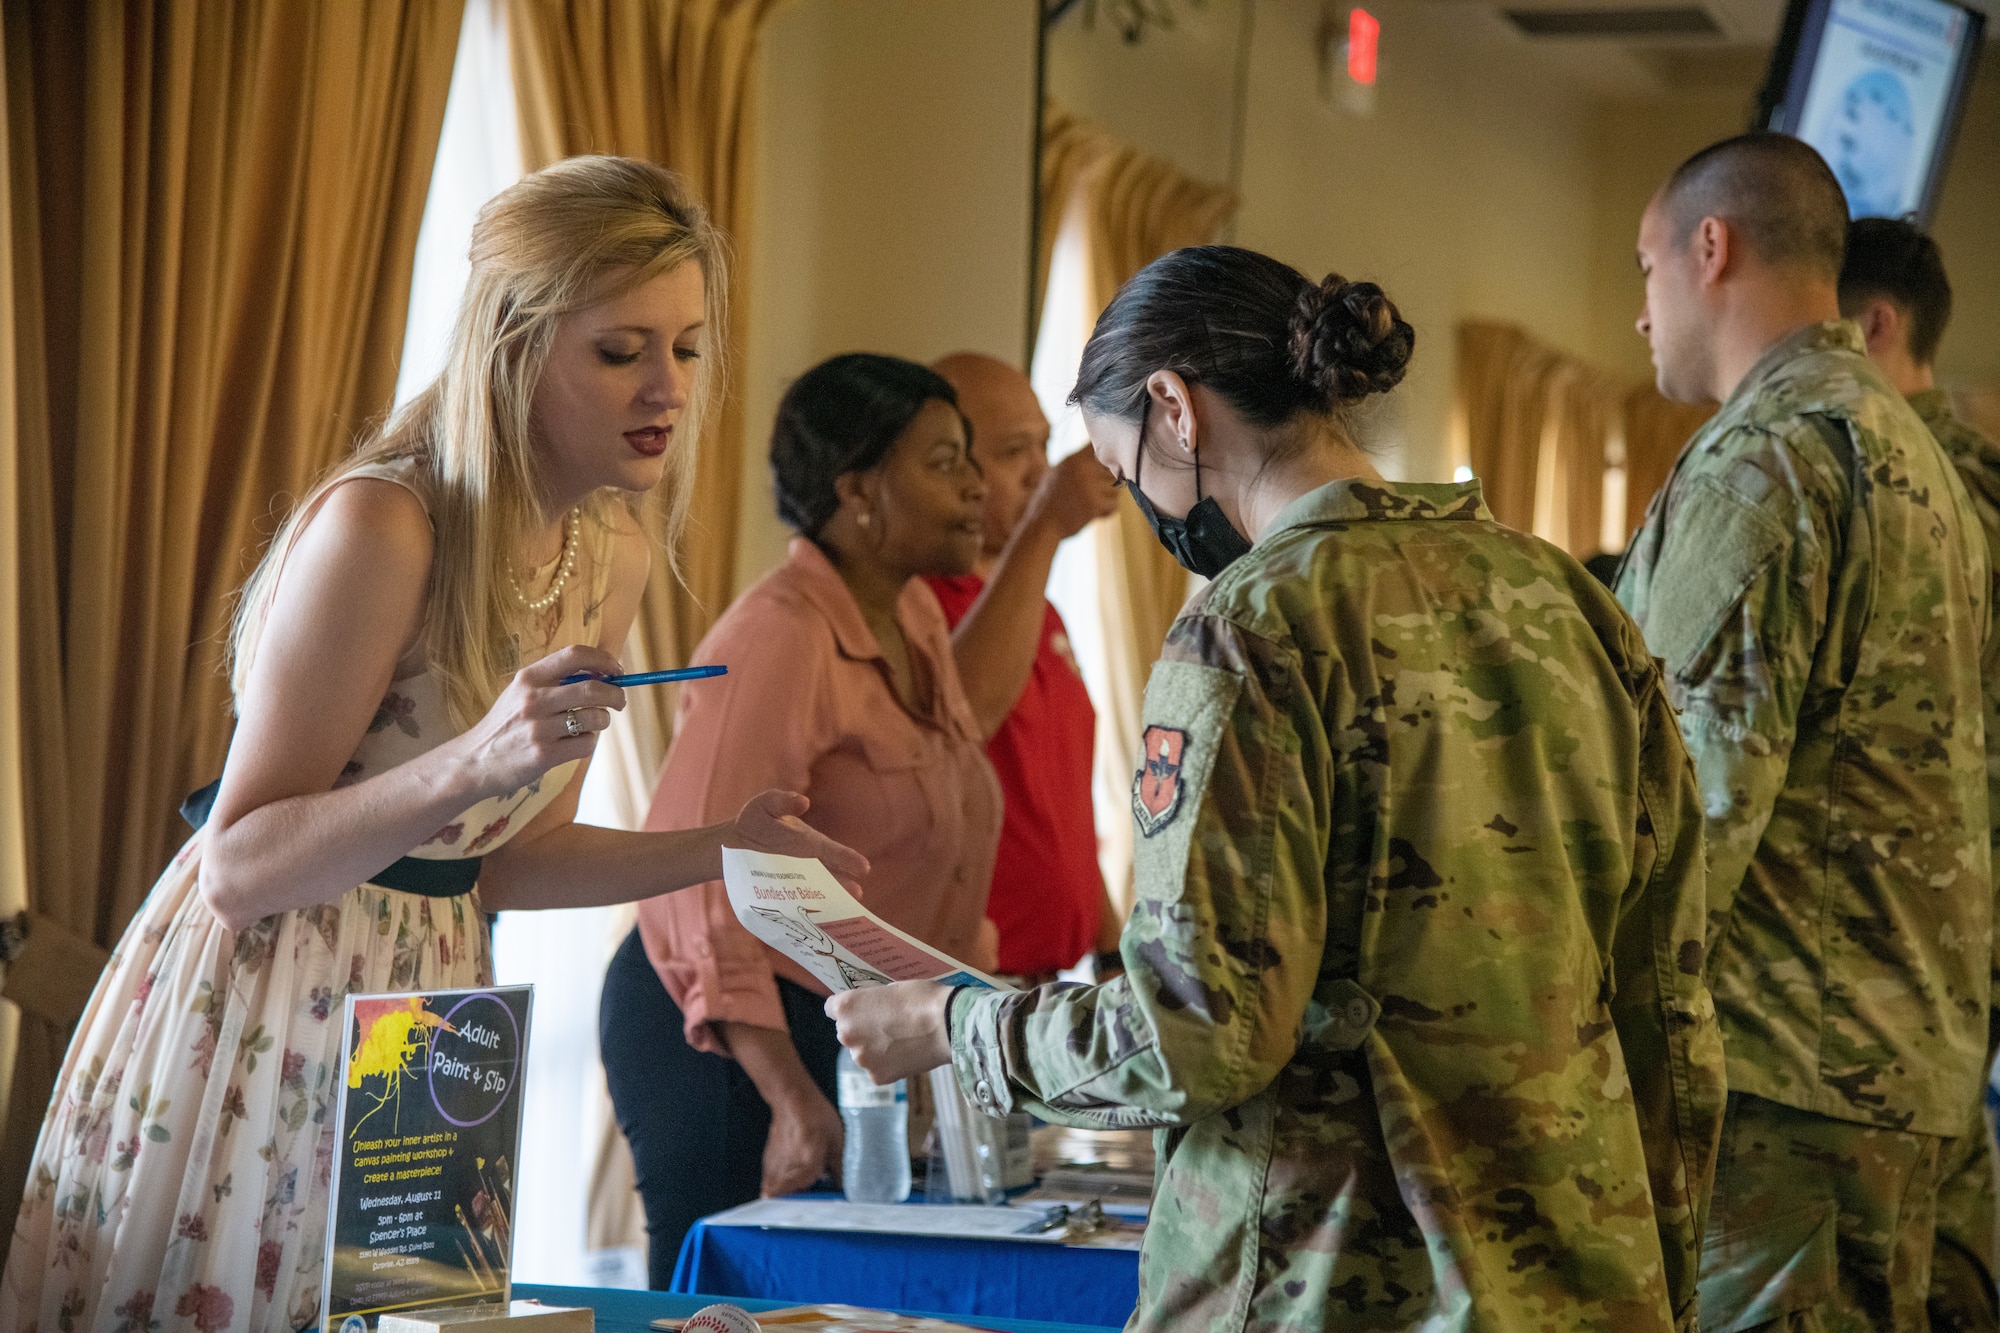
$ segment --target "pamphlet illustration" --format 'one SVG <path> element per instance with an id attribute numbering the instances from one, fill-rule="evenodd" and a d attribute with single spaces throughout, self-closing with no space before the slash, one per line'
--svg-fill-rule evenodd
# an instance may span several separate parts
<path id="1" fill-rule="evenodd" d="M 909 980 L 931 980 L 946 984 L 1011 989 L 1002 982 L 926 944 L 877 917 L 851 895 L 819 860 L 724 848 L 724 878 L 731 905 L 740 923 L 759 939 L 800 964 L 834 992 Z"/>

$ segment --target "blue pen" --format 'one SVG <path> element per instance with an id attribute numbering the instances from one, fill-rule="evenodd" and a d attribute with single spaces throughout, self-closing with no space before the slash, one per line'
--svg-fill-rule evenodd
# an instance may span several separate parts
<path id="1" fill-rule="evenodd" d="M 577 673 L 561 679 L 558 684 L 567 685 L 597 679 L 616 686 L 625 687 L 708 678 L 724 675 L 728 669 L 725 665 L 704 665 L 684 668 L 598 677 L 591 673 Z"/>

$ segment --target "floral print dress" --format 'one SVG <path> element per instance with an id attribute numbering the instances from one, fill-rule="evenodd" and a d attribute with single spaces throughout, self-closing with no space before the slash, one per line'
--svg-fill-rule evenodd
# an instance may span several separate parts
<path id="1" fill-rule="evenodd" d="M 204 836 L 198 832 L 180 849 L 122 938 L 78 1024 L 44 1122 L 0 1291 L 0 1330 L 44 1333 L 295 1330 L 318 1317 L 344 996 L 491 984 L 490 934 L 476 892 L 438 899 L 364 883 L 333 901 L 273 915 L 240 932 L 227 929 L 211 914 L 197 887 Z M 393 681 L 340 783 L 356 782 L 423 753 L 453 735 L 438 680 L 422 669 Z M 578 766 L 570 763 L 511 794 L 479 802 L 410 854 L 447 860 L 491 853 L 561 792 Z M 596 641 L 608 570 L 600 524 L 582 522 L 576 582 L 542 618 L 519 660 L 530 662 L 563 644 Z M 386 463 L 356 471 L 404 484 L 424 498 L 409 464 Z"/>

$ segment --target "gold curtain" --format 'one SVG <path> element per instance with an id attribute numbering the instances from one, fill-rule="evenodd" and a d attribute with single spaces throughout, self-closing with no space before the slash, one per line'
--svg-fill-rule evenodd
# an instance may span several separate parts
<path id="1" fill-rule="evenodd" d="M 17 674 L 22 666 L 21 581 L 21 530 L 14 517 L 19 511 L 19 439 L 16 382 L 15 311 L 12 265 L 0 265 L 0 663 L 13 663 Z M 27 781 L 22 740 L 22 690 L 0 689 L 0 919 L 15 919 L 27 909 Z M 18 1007 L 0 1004 L 0 1135 L 4 1135 L 6 1109 L 13 1078 L 20 1020 Z M 8 137 L 0 134 L 0 255 L 13 256 Z M 4 1138 L 0 1138 L 0 1190 L 11 1181 Z M 6 65 L 0 61 L 0 106 L 6 105 Z M 0 50 L 4 50 L 7 17 L 0 11 Z"/>
<path id="2" fill-rule="evenodd" d="M 69 1029 L 105 956 L 180 838 L 178 797 L 219 771 L 231 725 L 219 655 L 233 597 L 284 502 L 339 456 L 392 399 L 414 251 L 456 49 L 463 0 L 203 0 L 26 0 L 5 6 L 11 411 L 4 424 L 15 489 L 0 512 L 0 544 L 17 563 L 17 614 L 16 691 L 0 715 L 0 746 L 17 718 L 25 742 L 0 806 L 19 810 L 30 926 L 26 950 L 7 972 L 5 994 L 22 1007 L 17 1060 L 0 1153 L 0 1197 L 15 1198 Z"/>
<path id="3" fill-rule="evenodd" d="M 1088 271 L 1087 316 L 1093 322 L 1125 282 L 1151 261 L 1175 249 L 1213 242 L 1236 211 L 1237 199 L 1231 191 L 1193 179 L 1168 162 L 1126 145 L 1104 130 L 1051 104 L 1044 117 L 1038 233 L 1038 308 L 1046 288 L 1049 259 L 1066 218 L 1080 216 Z M 1091 528 L 1098 559 L 1100 615 L 1111 696 L 1097 701 L 1096 766 L 1099 786 L 1121 791 L 1136 768 L 1145 683 L 1169 627 L 1188 594 L 1188 575 L 1159 544 L 1130 497 L 1121 496 L 1114 519 Z M 1123 822 L 1100 854 L 1114 897 L 1122 906 L 1130 902 L 1131 830 Z"/>
<path id="4" fill-rule="evenodd" d="M 507 0 L 506 12 L 525 166 L 529 171 L 579 153 L 611 153 L 650 159 L 680 174 L 733 245 L 726 368 L 740 367 L 744 352 L 751 180 L 751 81 L 760 27 L 778 0 Z M 685 589 L 658 560 L 624 659 L 629 670 L 680 665 L 733 594 L 738 507 L 746 434 L 740 398 L 727 385 L 697 447 L 692 516 L 681 556 Z M 672 732 L 672 691 L 638 691 L 600 745 L 592 766 L 609 772 L 606 786 L 620 824 L 636 829 L 643 821 Z M 596 1146 L 589 1188 L 587 1243 L 592 1250 L 645 1243 L 631 1160 L 600 1080 L 585 1111 Z M 630 909 L 615 915 L 603 962 L 631 925 Z"/>
<path id="5" fill-rule="evenodd" d="M 1457 331 L 1456 392 L 1453 429 L 1463 437 L 1457 444 L 1481 485 L 1487 505 L 1501 522 L 1524 531 L 1532 527 L 1547 366 L 1553 355 L 1536 355 L 1543 350 L 1515 326 L 1466 322 Z"/>
<path id="6" fill-rule="evenodd" d="M 1065 216 L 1072 206 L 1079 182 L 1100 160 L 1118 148 L 1117 141 L 1094 124 L 1066 112 L 1052 103 L 1046 109 L 1040 146 L 1035 288 L 1034 293 L 1038 313 L 1045 298 L 1053 250 Z"/>
<path id="7" fill-rule="evenodd" d="M 1626 472 L 1626 504 L 1620 548 L 1642 518 L 1646 502 L 1661 483 L 1683 443 L 1714 409 L 1669 403 L 1648 386 L 1627 386 L 1510 324 L 1467 321 L 1458 327 L 1454 431 L 1461 454 L 1479 479 L 1488 504 L 1501 522 L 1551 541 L 1581 558 L 1602 550 L 1604 482 L 1607 467 L 1618 462 Z"/>
<path id="8" fill-rule="evenodd" d="M 1627 544 L 1643 521 L 1648 504 L 1663 484 L 1686 442 L 1716 412 L 1716 404 L 1684 404 L 1663 398 L 1650 381 L 1628 388 L 1622 403 L 1626 480 L 1625 540 Z"/>

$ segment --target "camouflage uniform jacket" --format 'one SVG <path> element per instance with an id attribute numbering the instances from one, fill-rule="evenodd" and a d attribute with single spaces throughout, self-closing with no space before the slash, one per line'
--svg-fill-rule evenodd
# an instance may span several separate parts
<path id="1" fill-rule="evenodd" d="M 1948 454 L 1966 486 L 1990 546 L 2000 550 L 2000 447 L 1957 417 L 1944 390 L 1932 389 L 1909 395 L 1907 401 Z"/>
<path id="2" fill-rule="evenodd" d="M 2000 447 L 1954 415 L 1946 392 L 1934 389 L 1910 395 L 1907 401 L 1948 454 L 1966 488 L 1986 540 L 1992 576 L 1994 606 L 2000 610 Z M 2000 853 L 2000 626 L 1990 625 L 1981 672 L 1985 695 L 1989 808 L 1993 834 L 1992 845 Z M 2000 1049 L 2000 1011 L 1989 1015 L 1989 1051 Z M 2000 987 L 2000 932 L 1995 932 L 1993 976 Z M 1996 885 L 2000 885 L 2000 855 L 1996 855 L 1994 865 Z"/>
<path id="3" fill-rule="evenodd" d="M 1922 423 L 1865 358 L 1858 326 L 1835 321 L 1807 327 L 1773 345 L 1680 455 L 1625 560 L 1617 590 L 1665 666 L 1707 812 L 1710 920 L 1708 978 L 1724 1033 L 1730 1088 L 1831 1117 L 1937 1135 L 1963 1133 L 1977 1090 L 1987 1031 L 1992 905 L 1979 655 L 1988 625 L 1988 557 L 1962 483 Z"/>
<path id="4" fill-rule="evenodd" d="M 1692 1320 L 1697 1246 L 1723 1106 L 1720 1037 L 1700 975 L 1704 902 L 1698 793 L 1653 661 L 1611 595 L 1560 550 L 1496 524 L 1472 485 L 1393 485 L 1352 480 L 1322 486 L 1288 506 L 1252 550 L 1192 600 L 1173 626 L 1146 693 L 1143 765 L 1134 782 L 1137 902 L 1120 944 L 1128 974 L 1105 985 L 953 998 L 954 1067 L 965 1091 L 993 1112 L 1018 1106 L 1071 1126 L 1155 1128 L 1159 1165 L 1133 1330 L 1665 1330 Z"/>
<path id="5" fill-rule="evenodd" d="M 1985 538 L 1991 564 L 1996 606 L 2000 606 L 2000 446 L 1955 416 L 1946 391 L 1934 389 L 1911 394 L 1906 400 L 1942 446 L 1960 475 Z M 1989 670 L 1983 674 L 1989 691 L 1989 720 L 1994 716 L 1992 706 L 2000 689 L 2000 674 Z M 1999 740 L 1989 725 L 1989 753 L 2000 753 Z M 2000 637 L 1989 627 L 1989 643 L 2000 643 Z"/>
<path id="6" fill-rule="evenodd" d="M 1950 1146 L 1941 1165 L 1936 1204 L 1936 1237 L 1928 1302 L 1931 1327 L 1937 1330 L 1992 1327 L 1992 1274 L 2000 1269 L 2000 1231 L 1996 1231 L 1994 1141 L 1975 1109 L 1971 1129 Z M 2000 447 L 1954 416 L 1947 393 L 1934 389 L 1909 395 L 1908 402 L 1943 447 L 1960 474 L 1984 532 L 1993 571 L 1996 605 L 2000 605 Z M 1982 674 L 1985 688 L 1989 816 L 1995 820 L 1992 846 L 2000 851 L 2000 627 L 1990 626 Z M 1987 1067 L 2000 1047 L 2000 1009 L 1989 1014 Z M 1996 939 L 1993 976 L 2000 995 L 2000 939 Z M 1976 1106 L 1983 1105 L 1986 1089 L 1979 1088 Z M 2000 858 L 1995 858 L 1996 883 L 2000 883 Z"/>

